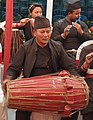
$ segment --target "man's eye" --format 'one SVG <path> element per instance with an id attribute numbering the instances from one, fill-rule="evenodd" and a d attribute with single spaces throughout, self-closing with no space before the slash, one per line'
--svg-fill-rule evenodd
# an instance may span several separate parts
<path id="1" fill-rule="evenodd" d="M 47 31 L 47 33 L 50 33 L 50 31 Z"/>
<path id="2" fill-rule="evenodd" d="M 34 12 L 37 14 L 39 12 Z"/>
<path id="3" fill-rule="evenodd" d="M 44 33 L 42 30 L 40 33 Z"/>

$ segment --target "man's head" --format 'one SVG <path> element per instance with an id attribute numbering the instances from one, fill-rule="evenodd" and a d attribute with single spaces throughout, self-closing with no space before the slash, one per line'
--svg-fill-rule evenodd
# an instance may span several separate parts
<path id="1" fill-rule="evenodd" d="M 28 10 L 31 17 L 32 15 L 32 18 L 34 18 L 38 16 L 42 16 L 42 12 L 43 8 L 41 4 L 37 3 L 33 3 L 32 6 L 31 4 Z"/>
<path id="2" fill-rule="evenodd" d="M 34 27 L 34 35 L 36 39 L 36 41 L 38 44 L 39 45 L 42 47 L 46 46 L 49 40 L 50 40 L 51 34 L 51 28 L 49 19 L 44 17 L 37 17 L 35 18 Z"/>
<path id="3" fill-rule="evenodd" d="M 80 0 L 68 0 L 66 9 L 67 13 L 67 17 L 68 15 L 71 20 L 72 21 L 76 21 L 80 16 L 81 11 Z"/>

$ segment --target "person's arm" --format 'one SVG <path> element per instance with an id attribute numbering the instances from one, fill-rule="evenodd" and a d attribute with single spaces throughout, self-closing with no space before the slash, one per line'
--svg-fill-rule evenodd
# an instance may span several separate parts
<path id="1" fill-rule="evenodd" d="M 52 31 L 52 35 L 51 35 L 53 40 L 60 41 L 60 42 L 64 42 L 65 40 L 68 36 L 70 32 L 69 30 L 72 26 L 73 25 L 68 25 L 65 20 L 63 21 L 61 20 L 57 22 L 54 26 Z"/>
<path id="2" fill-rule="evenodd" d="M 6 90 L 6 85 L 9 80 L 12 80 L 17 78 L 17 76 L 18 78 L 20 74 L 23 67 L 24 60 L 25 56 L 25 52 L 24 45 L 21 45 L 13 60 L 13 61 L 9 66 L 6 72 L 5 78 L 2 84 L 2 87 L 5 92 Z"/>
<path id="3" fill-rule="evenodd" d="M 12 28 L 18 28 L 18 29 L 25 25 L 27 23 L 23 23 L 19 22 L 20 23 L 12 23 Z"/>
<path id="4" fill-rule="evenodd" d="M 17 78 L 17 76 L 18 78 L 24 65 L 25 54 L 26 54 L 24 45 L 25 44 L 21 45 L 16 54 L 13 60 L 13 61 L 9 66 L 6 72 L 6 75 L 12 76 L 13 79 Z"/>
<path id="5" fill-rule="evenodd" d="M 68 33 L 66 33 L 64 31 L 66 31 L 66 29 L 65 28 L 67 27 L 66 23 L 65 23 L 65 19 L 59 20 L 58 22 L 55 23 L 53 27 L 51 38 L 56 41 L 64 42 L 64 40 L 66 39 L 66 37 L 68 35 Z M 65 29 L 65 30 L 64 29 Z"/>
<path id="6" fill-rule="evenodd" d="M 2 83 L 2 88 L 4 92 L 5 95 L 7 91 L 6 89 L 8 88 L 6 86 L 9 80 L 12 80 L 12 76 L 8 75 L 6 75 L 6 76 Z"/>
<path id="7" fill-rule="evenodd" d="M 30 18 L 26 18 L 19 21 L 21 22 L 18 23 L 12 23 L 12 28 L 16 28 L 21 30 L 25 29 L 26 25 L 30 22 L 31 26 L 29 27 L 34 27 L 34 19 L 33 18 L 29 19 Z"/>
<path id="8" fill-rule="evenodd" d="M 23 18 L 25 19 L 21 19 L 20 22 L 16 23 L 12 23 L 12 27 L 15 28 L 19 28 L 23 26 L 28 22 L 29 22 L 30 19 L 28 18 Z"/>
<path id="9" fill-rule="evenodd" d="M 80 21 L 80 24 L 76 23 L 72 22 L 74 23 L 72 23 L 75 28 L 76 28 L 78 32 L 78 36 L 82 41 L 83 42 L 87 40 L 93 39 L 93 36 L 89 33 L 88 28 L 88 27 L 84 22 Z"/>
<path id="10" fill-rule="evenodd" d="M 87 75 L 87 71 L 90 67 L 90 65 L 93 60 L 93 52 L 89 53 L 87 52 L 89 52 L 87 48 L 85 47 L 82 51 L 80 56 L 78 68 L 78 72 L 80 75 L 85 77 Z"/>
<path id="11" fill-rule="evenodd" d="M 64 36 L 62 39 L 61 32 L 63 32 L 59 29 L 61 29 L 60 26 L 61 28 L 61 23 L 57 22 L 57 24 L 56 22 L 54 26 L 53 26 L 51 38 L 54 40 L 62 42 L 64 40 Z"/>

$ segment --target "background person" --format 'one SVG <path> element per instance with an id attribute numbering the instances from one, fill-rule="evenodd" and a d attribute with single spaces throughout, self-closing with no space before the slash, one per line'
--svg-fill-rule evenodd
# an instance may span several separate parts
<path id="1" fill-rule="evenodd" d="M 6 73 L 6 77 L 3 83 L 3 89 L 5 88 L 5 84 L 6 84 L 8 80 L 15 79 L 20 75 L 22 68 L 23 70 L 23 75 L 26 79 L 27 78 L 35 76 L 43 75 L 51 73 L 57 72 L 64 69 L 68 70 L 71 74 L 76 75 L 78 75 L 75 69 L 74 62 L 71 58 L 69 58 L 64 49 L 61 43 L 55 41 L 49 38 L 51 38 L 51 28 L 50 24 L 49 19 L 48 19 L 44 17 L 36 17 L 35 19 L 34 28 L 34 32 L 35 38 L 33 38 L 22 45 L 20 47 L 13 61 L 8 68 Z M 30 120 L 30 112 L 26 111 L 17 110 L 16 115 L 16 120 Z M 73 115 L 72 116 L 71 118 L 66 118 L 70 120 L 72 120 L 73 119 L 71 119 L 73 116 L 74 120 L 77 120 L 78 114 L 78 112 Z M 64 120 L 64 118 L 61 119 Z"/>
<path id="2" fill-rule="evenodd" d="M 79 20 L 80 15 L 81 11 L 80 0 L 68 0 L 67 5 L 66 11 L 67 13 L 66 17 L 64 19 L 60 20 L 54 25 L 52 33 L 52 39 L 56 40 L 57 41 L 61 41 L 65 50 L 66 50 L 67 54 L 75 60 L 76 51 L 81 44 L 85 41 L 92 39 L 93 39 L 93 35 L 92 37 L 88 31 L 88 28 L 86 24 L 83 21 Z M 74 21 L 78 21 L 77 23 Z"/>
<path id="3" fill-rule="evenodd" d="M 83 110 L 82 111 L 83 116 L 83 120 L 92 120 L 93 118 L 93 44 L 92 44 L 90 45 L 89 45 L 83 48 L 80 55 L 79 63 L 78 68 L 78 72 L 81 76 L 85 77 L 85 81 L 86 81 L 89 87 L 90 91 L 89 99 L 89 103 L 87 107 Z"/>
<path id="4" fill-rule="evenodd" d="M 40 16 L 42 16 L 42 12 L 43 8 L 41 4 L 37 3 L 32 3 L 34 4 L 30 5 L 29 9 L 28 9 L 30 17 L 31 18 L 25 18 L 19 21 L 21 22 L 17 23 L 13 23 L 13 28 L 17 28 L 21 30 L 23 30 L 25 38 L 25 41 L 27 41 L 32 38 L 33 38 L 33 31 L 34 21 L 35 17 Z"/>

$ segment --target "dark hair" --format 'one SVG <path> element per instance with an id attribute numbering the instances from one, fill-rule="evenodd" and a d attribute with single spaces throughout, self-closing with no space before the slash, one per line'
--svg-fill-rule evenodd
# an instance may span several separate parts
<path id="1" fill-rule="evenodd" d="M 39 8 L 43 9 L 42 4 L 36 2 L 32 4 L 31 4 L 28 10 L 30 14 L 31 12 L 32 14 L 32 11 L 37 7 L 41 7 Z"/>
<path id="2" fill-rule="evenodd" d="M 39 16 L 35 18 L 34 27 L 35 30 L 39 29 L 46 28 L 50 27 L 50 22 L 48 18 L 41 16 L 42 17 Z"/>
<path id="3" fill-rule="evenodd" d="M 66 15 L 69 13 L 73 13 L 73 10 L 66 9 Z"/>
<path id="4" fill-rule="evenodd" d="M 72 4 L 70 4 L 68 3 L 66 7 L 66 12 L 67 14 L 70 13 L 68 12 L 73 13 L 74 10 L 79 9 L 81 8 L 80 1 L 78 1 Z"/>

